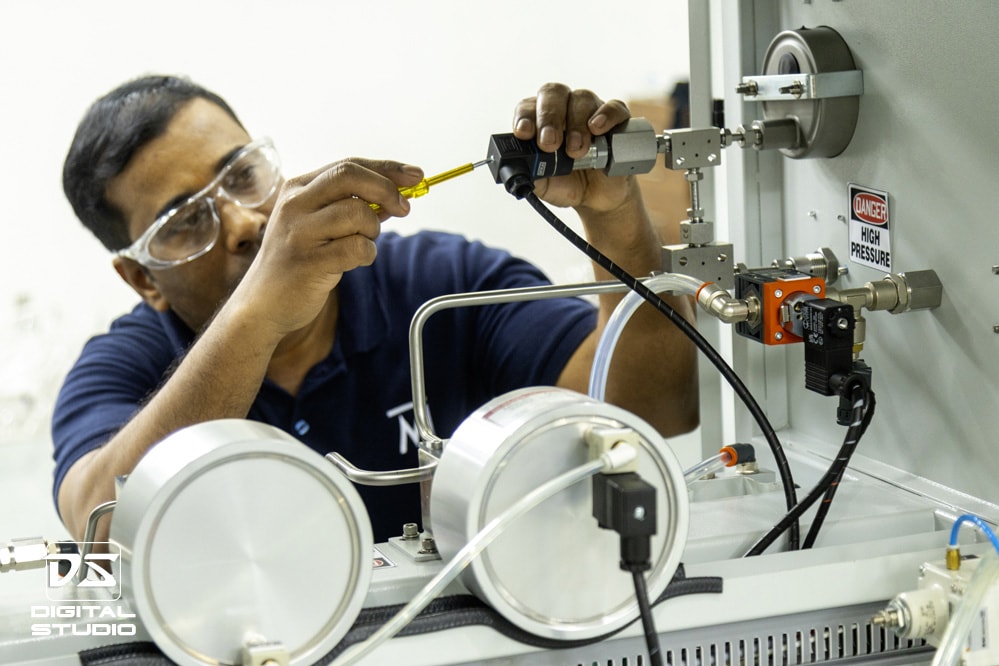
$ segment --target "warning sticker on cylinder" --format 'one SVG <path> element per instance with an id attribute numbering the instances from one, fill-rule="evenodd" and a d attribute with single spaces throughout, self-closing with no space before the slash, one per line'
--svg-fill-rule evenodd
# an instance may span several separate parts
<path id="1" fill-rule="evenodd" d="M 513 392 L 505 399 L 491 406 L 492 407 L 480 417 L 502 427 L 513 423 L 518 423 L 539 413 L 543 413 L 544 408 L 553 408 L 567 401 L 566 392 L 553 387 L 534 387 Z"/>
<path id="2" fill-rule="evenodd" d="M 851 183 L 849 187 L 850 214 L 849 225 L 850 260 L 872 268 L 890 272 L 892 267 L 891 255 L 889 197 L 887 192 L 864 187 Z"/>
<path id="3" fill-rule="evenodd" d="M 375 569 L 391 567 L 395 567 L 397 565 L 381 552 L 377 547 L 373 547 L 373 559 L 372 561 L 374 570 Z"/>

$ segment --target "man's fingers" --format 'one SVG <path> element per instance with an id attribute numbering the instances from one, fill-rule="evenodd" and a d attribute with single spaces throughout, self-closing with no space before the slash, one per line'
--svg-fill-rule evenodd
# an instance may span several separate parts
<path id="1" fill-rule="evenodd" d="M 385 213 L 396 216 L 403 216 L 409 213 L 410 205 L 399 193 L 399 187 L 417 184 L 423 175 L 419 168 L 392 161 L 353 158 L 336 162 L 308 174 L 290 179 L 286 184 L 284 197 L 295 200 L 294 205 L 304 212 L 320 210 L 339 201 L 356 198 L 368 203 L 377 203 Z"/>
<path id="2" fill-rule="evenodd" d="M 515 107 L 513 124 L 515 137 L 524 140 L 536 140 L 541 151 L 552 152 L 564 145 L 569 156 L 577 158 L 585 154 L 590 148 L 592 136 L 602 135 L 631 116 L 625 103 L 619 100 L 602 101 L 593 91 L 583 89 L 573 90 L 561 83 L 547 83 L 540 88 L 536 96 L 523 99 Z"/>

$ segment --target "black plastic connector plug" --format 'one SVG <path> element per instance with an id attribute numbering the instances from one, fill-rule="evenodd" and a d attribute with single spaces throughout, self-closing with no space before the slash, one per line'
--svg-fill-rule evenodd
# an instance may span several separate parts
<path id="1" fill-rule="evenodd" d="M 489 167 L 496 182 L 503 184 L 506 190 L 517 198 L 522 199 L 533 191 L 533 180 L 568 174 L 573 170 L 574 162 L 565 152 L 563 147 L 552 153 L 540 151 L 535 141 L 526 141 L 518 139 L 511 133 L 491 135 L 489 143 L 487 157 Z"/>
<path id="2" fill-rule="evenodd" d="M 656 488 L 641 479 L 636 472 L 612 474 L 598 474 L 593 477 L 593 515 L 601 528 L 611 529 L 621 534 L 621 568 L 626 571 L 645 571 L 651 568 L 651 537 L 657 532 Z"/>
<path id="3" fill-rule="evenodd" d="M 837 410 L 837 424 L 848 427 L 852 421 L 852 414 L 854 407 L 854 390 L 858 388 L 864 392 L 869 392 L 872 384 L 873 369 L 860 358 L 852 363 L 852 370 L 848 373 L 836 374 L 830 377 L 830 387 L 839 398 Z"/>

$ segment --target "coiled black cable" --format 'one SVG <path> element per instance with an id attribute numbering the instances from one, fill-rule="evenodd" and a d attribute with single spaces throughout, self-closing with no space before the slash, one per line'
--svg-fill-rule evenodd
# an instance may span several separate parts
<path id="1" fill-rule="evenodd" d="M 519 198 L 525 198 L 550 225 L 592 260 L 645 299 L 664 315 L 685 334 L 712 363 L 746 406 L 761 430 L 773 455 L 783 487 L 787 509 L 791 510 L 797 503 L 795 488 L 789 465 L 777 435 L 762 409 L 738 376 L 722 357 L 696 329 L 656 294 L 573 231 L 546 206 L 533 192 L 533 185 L 527 180 L 526 186 L 508 185 L 506 189 Z M 796 518 L 784 531 L 788 532 L 789 550 L 797 550 L 799 546 L 799 530 Z"/>
<path id="2" fill-rule="evenodd" d="M 860 389 L 866 397 L 866 408 L 862 403 L 858 408 L 856 403 L 851 425 L 859 422 L 859 431 L 854 442 L 846 453 L 845 458 L 839 471 L 831 482 L 817 510 L 816 515 L 805 538 L 802 548 L 808 549 L 813 546 L 830 507 L 846 468 L 860 438 L 864 435 L 873 416 L 876 402 L 874 394 L 867 387 Z"/>
<path id="3" fill-rule="evenodd" d="M 818 500 L 820 496 L 826 495 L 830 500 L 836 491 L 838 481 L 842 476 L 859 440 L 869 424 L 874 411 L 875 403 L 874 393 L 865 385 L 859 382 L 851 386 L 850 393 L 853 403 L 851 422 L 837 456 L 827 471 L 808 495 L 790 511 L 746 552 L 745 557 L 760 555 L 793 523 Z M 805 547 L 810 547 L 814 542 L 829 506 L 826 502 L 821 509 L 821 514 L 813 524 L 806 538 Z"/>

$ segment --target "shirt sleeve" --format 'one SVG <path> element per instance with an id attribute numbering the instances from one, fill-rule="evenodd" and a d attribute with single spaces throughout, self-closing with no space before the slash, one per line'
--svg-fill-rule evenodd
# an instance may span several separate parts
<path id="1" fill-rule="evenodd" d="M 113 323 L 109 332 L 92 338 L 85 344 L 80 356 L 64 380 L 54 408 L 52 426 L 55 466 L 53 493 L 57 509 L 59 488 L 69 468 L 85 454 L 103 445 L 125 424 L 159 385 L 174 356 L 169 339 L 152 311 L 142 312 L 138 309 Z"/>

